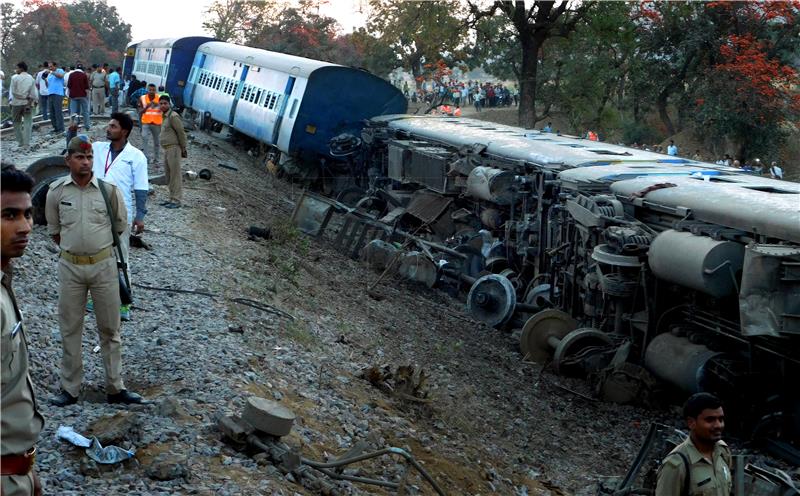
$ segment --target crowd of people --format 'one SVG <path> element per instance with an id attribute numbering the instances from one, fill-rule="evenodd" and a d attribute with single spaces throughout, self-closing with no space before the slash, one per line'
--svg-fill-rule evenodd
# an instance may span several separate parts
<path id="1" fill-rule="evenodd" d="M 470 80 L 466 82 L 451 81 L 447 84 L 434 83 L 430 86 L 424 85 L 419 89 L 410 89 L 407 82 L 403 85 L 403 91 L 413 104 L 419 101 L 430 103 L 435 101 L 441 104 L 449 104 L 455 108 L 470 105 L 474 105 L 477 111 L 481 111 L 484 107 L 505 107 L 519 104 L 519 92 L 514 88 L 510 88 L 500 83 L 483 82 Z"/>
<path id="2" fill-rule="evenodd" d="M 771 161 L 769 166 L 762 162 L 760 158 L 755 158 L 751 160 L 742 160 L 734 159 L 731 155 L 726 153 L 723 157 L 716 159 L 710 158 L 709 155 L 702 153 L 700 149 L 696 149 L 690 158 L 697 161 L 713 162 L 717 165 L 723 165 L 740 169 L 744 172 L 756 175 L 768 175 L 772 178 L 777 179 L 783 179 L 784 171 L 777 161 Z M 665 153 L 671 156 L 679 156 L 679 150 L 673 139 L 666 148 L 658 144 L 650 146 L 642 144 L 636 143 L 629 145 L 633 148 L 640 149 L 657 153 Z"/>

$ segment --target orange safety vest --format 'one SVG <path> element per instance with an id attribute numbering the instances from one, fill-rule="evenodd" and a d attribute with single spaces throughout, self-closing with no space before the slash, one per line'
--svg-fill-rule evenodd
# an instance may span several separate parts
<path id="1" fill-rule="evenodd" d="M 460 117 L 461 115 L 461 109 L 462 108 L 458 107 L 454 110 L 453 115 L 456 117 Z"/>
<path id="2" fill-rule="evenodd" d="M 592 141 L 599 141 L 598 136 L 595 132 L 591 131 L 589 131 L 588 134 L 588 139 Z"/>
<path id="3" fill-rule="evenodd" d="M 145 94 L 141 96 L 141 104 L 145 110 L 140 119 L 142 124 L 162 125 L 163 116 L 161 110 L 157 107 L 154 109 L 147 106 L 154 101 L 158 104 L 159 95 L 157 94 L 152 101 L 148 99 L 149 95 Z"/>

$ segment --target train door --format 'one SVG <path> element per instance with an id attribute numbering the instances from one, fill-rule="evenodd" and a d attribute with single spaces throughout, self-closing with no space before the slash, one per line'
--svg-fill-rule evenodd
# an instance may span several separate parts
<path id="1" fill-rule="evenodd" d="M 273 127 L 273 131 L 271 141 L 274 145 L 278 143 L 279 134 L 284 115 L 286 111 L 288 103 L 291 97 L 296 78 L 295 76 L 289 76 L 284 92 L 284 97 L 281 102 L 276 121 Z"/>
<path id="2" fill-rule="evenodd" d="M 250 66 L 248 65 L 244 65 L 240 77 L 233 100 L 231 107 L 228 124 L 233 126 L 237 105 L 242 93 L 244 85 L 244 82 L 247 76 Z"/>
<path id="3" fill-rule="evenodd" d="M 204 52 L 200 57 L 197 65 L 193 68 L 189 78 L 189 84 L 191 84 L 191 88 L 187 100 L 187 106 L 191 107 L 193 105 L 195 93 L 198 85 L 200 71 L 203 69 L 205 64 L 207 55 Z"/>
<path id="4" fill-rule="evenodd" d="M 166 92 L 167 90 L 167 83 L 167 78 L 169 70 L 170 55 L 171 51 L 170 49 L 166 49 L 164 57 L 163 64 L 160 71 L 160 82 L 159 86 L 164 86 Z"/>

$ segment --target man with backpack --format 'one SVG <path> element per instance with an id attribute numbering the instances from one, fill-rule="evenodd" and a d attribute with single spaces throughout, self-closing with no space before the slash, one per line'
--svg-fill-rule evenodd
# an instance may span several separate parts
<path id="1" fill-rule="evenodd" d="M 686 440 L 680 444 L 667 455 L 659 468 L 655 496 L 730 496 L 732 482 L 731 467 L 731 453 L 726 443 L 721 439 L 724 428 L 724 413 L 721 401 L 715 396 L 709 393 L 698 393 L 691 396 L 684 406 L 684 414 L 690 433 Z"/>

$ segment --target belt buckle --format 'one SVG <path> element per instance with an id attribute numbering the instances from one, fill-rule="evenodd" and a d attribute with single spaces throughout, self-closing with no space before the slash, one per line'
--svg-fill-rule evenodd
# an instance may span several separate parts
<path id="1" fill-rule="evenodd" d="M 28 464 L 27 471 L 28 473 L 33 469 L 35 464 L 36 454 L 37 450 L 35 445 L 31 449 L 26 452 L 23 456 L 28 459 Z"/>

